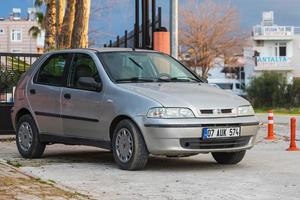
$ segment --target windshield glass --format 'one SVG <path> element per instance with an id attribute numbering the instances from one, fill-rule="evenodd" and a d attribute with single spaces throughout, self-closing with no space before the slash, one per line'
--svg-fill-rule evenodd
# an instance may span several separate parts
<path id="1" fill-rule="evenodd" d="M 105 52 L 103 53 L 99 53 L 100 60 L 104 62 L 104 64 L 107 72 L 113 80 L 120 83 L 125 82 L 200 82 L 200 79 L 194 75 L 182 65 L 172 58 L 166 55 L 158 53 L 146 52 Z"/>

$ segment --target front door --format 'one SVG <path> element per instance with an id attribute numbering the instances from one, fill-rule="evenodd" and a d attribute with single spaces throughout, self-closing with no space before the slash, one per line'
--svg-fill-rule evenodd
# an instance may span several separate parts
<path id="1" fill-rule="evenodd" d="M 103 92 L 90 88 L 84 86 L 79 83 L 79 78 L 84 77 L 93 78 L 97 83 L 101 83 L 99 72 L 92 58 L 87 54 L 78 54 L 73 54 L 73 58 L 70 67 L 68 81 L 68 87 L 63 88 L 61 97 L 62 107 L 63 130 L 65 135 L 68 136 L 80 138 L 98 139 L 100 140 L 104 138 L 100 131 L 101 129 L 101 109 L 103 94 Z"/>
<path id="2" fill-rule="evenodd" d="M 48 58 L 40 68 L 36 75 L 34 76 L 33 80 L 28 83 L 27 95 L 32 111 L 35 115 L 35 119 L 39 128 L 40 133 L 46 134 L 59 135 L 63 135 L 62 125 L 62 121 L 60 116 L 61 112 L 60 107 L 60 98 L 62 87 L 65 83 L 66 69 L 68 54 L 54 54 Z"/>

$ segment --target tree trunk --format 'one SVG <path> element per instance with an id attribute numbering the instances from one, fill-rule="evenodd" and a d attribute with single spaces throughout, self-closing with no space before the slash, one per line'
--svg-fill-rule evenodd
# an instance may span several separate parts
<path id="1" fill-rule="evenodd" d="M 66 1 L 64 0 L 56 0 L 56 13 L 57 11 L 56 16 L 56 20 L 57 24 L 56 31 L 56 39 L 57 47 L 60 48 L 60 44 L 58 40 L 59 40 L 59 37 L 61 34 L 63 21 L 65 13 L 65 7 Z"/>
<path id="2" fill-rule="evenodd" d="M 74 48 L 87 48 L 88 46 L 88 31 L 89 25 L 90 5 L 90 0 L 76 0 L 76 8 L 74 25 L 72 35 L 71 47 Z"/>
<path id="3" fill-rule="evenodd" d="M 66 8 L 62 26 L 61 29 L 61 31 L 58 38 L 58 48 L 70 48 L 71 46 L 71 41 L 74 23 L 75 13 L 75 8 L 76 0 L 68 0 L 66 4 Z"/>
<path id="4" fill-rule="evenodd" d="M 46 52 L 48 50 L 55 49 L 56 47 L 56 0 L 46 0 L 45 3 L 46 3 L 46 7 L 45 22 L 45 48 Z"/>

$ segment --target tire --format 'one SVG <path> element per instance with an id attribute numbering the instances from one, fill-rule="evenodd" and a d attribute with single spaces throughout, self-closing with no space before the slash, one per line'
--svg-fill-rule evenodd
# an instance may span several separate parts
<path id="1" fill-rule="evenodd" d="M 40 142 L 39 137 L 39 133 L 36 125 L 34 120 L 31 115 L 22 115 L 17 123 L 16 143 L 18 150 L 22 157 L 27 158 L 38 158 L 42 157 L 44 151 L 46 146 L 45 144 Z M 30 138 L 28 134 L 22 134 L 22 129 L 24 133 L 24 128 L 27 130 L 31 130 L 31 143 L 30 146 L 28 146 L 24 145 L 24 142 L 22 144 L 22 140 L 24 141 Z M 24 135 L 28 135 L 25 139 Z"/>
<path id="2" fill-rule="evenodd" d="M 247 150 L 242 150 L 244 151 L 234 152 L 218 152 L 212 153 L 213 158 L 215 159 L 217 163 L 222 164 L 227 164 L 231 165 L 239 163 L 244 158 L 246 151 Z"/>
<path id="3" fill-rule="evenodd" d="M 138 127 L 130 120 L 126 119 L 119 122 L 115 128 L 112 140 L 112 145 L 113 157 L 116 163 L 121 169 L 126 170 L 138 170 L 143 169 L 146 165 L 148 160 L 149 154 L 143 137 Z M 125 145 L 121 142 L 128 141 L 132 141 Z M 132 151 L 130 155 L 129 149 Z M 129 156 L 121 156 L 125 154 Z M 126 152 L 124 153 L 122 155 L 122 152 Z"/>

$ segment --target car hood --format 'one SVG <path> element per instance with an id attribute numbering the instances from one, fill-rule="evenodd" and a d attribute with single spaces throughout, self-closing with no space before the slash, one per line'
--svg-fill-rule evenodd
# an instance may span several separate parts
<path id="1" fill-rule="evenodd" d="M 119 84 L 119 86 L 123 88 L 152 99 L 157 101 L 165 107 L 189 107 L 210 109 L 211 108 L 234 108 L 243 105 L 249 105 L 248 101 L 230 92 L 210 86 L 204 83 L 183 83 L 177 82 L 175 83 L 133 83 Z"/>

